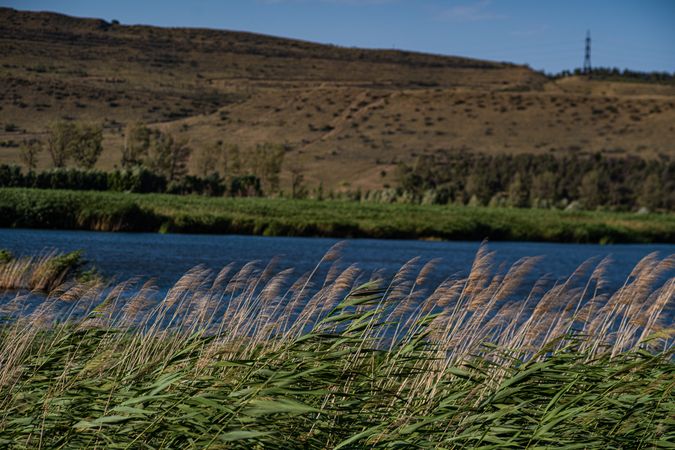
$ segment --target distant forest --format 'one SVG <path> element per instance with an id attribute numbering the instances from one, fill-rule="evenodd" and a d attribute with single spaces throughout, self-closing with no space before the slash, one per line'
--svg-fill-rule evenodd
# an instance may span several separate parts
<path id="1" fill-rule="evenodd" d="M 632 210 L 642 208 L 671 211 L 675 209 L 675 161 L 663 155 L 660 159 L 648 160 L 633 156 L 621 157 L 606 157 L 600 154 L 559 157 L 548 155 L 523 154 L 519 155 L 492 155 L 464 152 L 440 152 L 433 155 L 421 156 L 412 164 L 402 164 L 399 168 L 400 189 L 395 197 L 408 197 L 410 201 L 424 203 L 453 203 L 500 206 L 548 208 L 552 207 L 561 208 Z"/>
<path id="2" fill-rule="evenodd" d="M 597 67 L 592 69 L 590 73 L 585 74 L 581 68 L 577 68 L 572 71 L 565 70 L 555 74 L 548 75 L 549 78 L 554 79 L 572 76 L 586 75 L 593 79 L 605 81 L 625 81 L 653 83 L 675 84 L 675 72 L 671 73 L 664 71 L 643 72 L 634 70 L 605 67 Z"/>

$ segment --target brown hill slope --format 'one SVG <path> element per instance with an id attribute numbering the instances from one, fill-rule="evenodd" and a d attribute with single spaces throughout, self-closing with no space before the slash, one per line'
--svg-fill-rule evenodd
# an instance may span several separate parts
<path id="1" fill-rule="evenodd" d="M 553 82 L 524 66 L 401 51 L 352 49 L 240 32 L 141 26 L 124 26 L 94 19 L 81 19 L 50 13 L 31 13 L 0 7 L 0 162 L 17 161 L 17 142 L 43 132 L 50 121 L 61 117 L 104 122 L 106 129 L 106 150 L 99 165 L 109 169 L 119 162 L 123 125 L 135 119 L 187 135 L 195 149 L 219 140 L 248 146 L 265 141 L 291 143 L 285 167 L 301 167 L 311 184 L 323 180 L 325 187 L 358 186 L 369 188 L 393 183 L 391 172 L 397 161 L 412 161 L 416 155 L 443 149 L 468 149 L 487 152 L 605 152 L 613 154 L 637 153 L 650 157 L 661 154 L 675 155 L 675 88 L 671 86 L 604 82 L 573 78 Z M 41 163 L 49 165 L 44 154 Z"/>

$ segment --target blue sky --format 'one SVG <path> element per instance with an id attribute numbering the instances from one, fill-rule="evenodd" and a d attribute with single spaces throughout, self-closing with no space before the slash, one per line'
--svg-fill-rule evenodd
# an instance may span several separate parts
<path id="1" fill-rule="evenodd" d="M 163 26 L 202 27 L 249 31 L 339 45 L 373 48 L 393 48 L 528 64 L 536 69 L 552 72 L 579 67 L 583 64 L 583 49 L 586 30 L 590 29 L 592 37 L 592 62 L 594 66 L 607 66 L 649 71 L 654 70 L 675 72 L 675 0 L 596 1 L 560 0 L 555 2 L 543 0 L 473 0 L 461 1 L 439 0 L 168 0 L 160 1 L 118 0 L 102 1 L 80 0 L 0 0 L 0 5 L 29 10 L 47 10 L 85 17 L 98 17 L 108 20 L 116 19 L 125 24 L 149 24 Z"/>

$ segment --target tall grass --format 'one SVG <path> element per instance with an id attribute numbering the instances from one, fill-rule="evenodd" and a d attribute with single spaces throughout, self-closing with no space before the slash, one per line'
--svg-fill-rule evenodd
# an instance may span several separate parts
<path id="1" fill-rule="evenodd" d="M 75 251 L 67 253 L 60 253 L 55 250 L 49 251 L 34 257 L 23 257 L 17 258 L 6 250 L 0 250 L 0 289 L 21 289 L 35 291 L 50 291 L 80 273 L 80 269 L 85 265 L 81 251 Z"/>
<path id="2" fill-rule="evenodd" d="M 351 266 L 341 270 L 336 247 L 327 253 L 313 272 L 299 275 L 250 262 L 237 270 L 231 264 L 216 274 L 199 267 L 188 272 L 165 294 L 160 295 L 151 283 L 131 282 L 105 287 L 99 282 L 66 284 L 53 291 L 31 314 L 20 314 L 21 295 L 4 306 L 6 321 L 0 336 L 0 444 L 17 448 L 350 448 L 359 447 L 404 448 L 547 448 L 668 448 L 675 437 L 673 422 L 672 301 L 675 294 L 674 257 L 647 256 L 636 266 L 621 289 L 608 293 L 605 277 L 609 261 L 583 265 L 563 282 L 552 284 L 543 279 L 527 287 L 527 276 L 538 260 L 526 257 L 505 271 L 496 267 L 493 254 L 483 245 L 468 276 L 450 278 L 436 287 L 426 287 L 433 264 L 412 260 L 386 281 Z"/>

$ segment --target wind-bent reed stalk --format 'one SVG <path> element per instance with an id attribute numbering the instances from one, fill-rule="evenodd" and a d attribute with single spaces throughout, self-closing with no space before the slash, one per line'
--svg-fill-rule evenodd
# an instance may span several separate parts
<path id="1" fill-rule="evenodd" d="M 482 245 L 468 275 L 451 277 L 427 292 L 424 286 L 436 262 L 409 261 L 388 282 L 363 274 L 355 264 L 338 271 L 337 248 L 332 249 L 311 272 L 292 280 L 293 270 L 276 271 L 274 261 L 262 268 L 251 262 L 236 272 L 231 264 L 215 275 L 201 266 L 189 271 L 162 297 L 151 283 L 139 284 L 138 279 L 108 287 L 99 281 L 84 283 L 70 281 L 53 290 L 37 308 L 22 304 L 35 300 L 21 292 L 0 307 L 4 322 L 0 330 L 0 445 L 18 448 L 212 448 L 477 447 L 656 448 L 669 445 L 675 435 L 669 416 L 673 410 L 673 310 L 675 257 L 644 257 L 617 292 L 608 292 L 605 277 L 610 262 L 586 263 L 560 284 L 544 278 L 523 289 L 538 258 L 524 258 L 505 271 L 494 265 L 494 254 Z M 26 280 L 32 266 L 44 264 L 43 259 L 17 261 L 0 272 L 5 279 Z"/>

